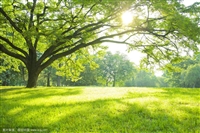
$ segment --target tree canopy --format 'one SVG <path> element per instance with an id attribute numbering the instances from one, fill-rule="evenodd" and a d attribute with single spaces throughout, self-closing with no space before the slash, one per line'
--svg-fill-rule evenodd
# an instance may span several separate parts
<path id="1" fill-rule="evenodd" d="M 198 51 L 198 45 L 200 41 L 199 32 L 200 34 L 199 21 L 199 3 L 196 3 L 192 6 L 186 7 L 177 0 L 139 0 L 127 0 L 123 1 L 117 0 L 116 1 L 110 0 L 43 0 L 7 0 L 1 2 L 0 9 L 0 52 L 19 60 L 24 64 L 28 72 L 28 78 L 27 87 L 35 87 L 37 82 L 38 77 L 42 70 L 43 70 L 55 61 L 59 59 L 70 59 L 72 54 L 89 53 L 93 49 L 97 51 L 102 48 L 101 47 L 100 43 L 107 42 L 127 44 L 130 49 L 137 49 L 147 54 L 146 63 L 158 62 L 162 64 L 162 60 L 168 59 L 172 61 L 183 54 L 192 51 Z M 130 11 L 134 20 L 128 24 L 124 24 L 121 18 L 124 11 Z"/>

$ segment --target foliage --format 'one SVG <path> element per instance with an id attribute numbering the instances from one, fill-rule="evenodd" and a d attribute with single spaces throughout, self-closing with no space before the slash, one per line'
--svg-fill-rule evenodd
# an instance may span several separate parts
<path id="1" fill-rule="evenodd" d="M 166 70 L 164 75 L 163 75 L 170 86 L 188 87 L 200 87 L 198 83 L 199 82 L 199 78 L 198 76 L 199 72 L 198 68 L 200 63 L 199 58 L 199 54 L 195 55 L 194 54 L 193 58 L 189 57 L 187 57 L 183 60 L 176 63 L 168 64 L 166 66 Z"/>
<path id="2" fill-rule="evenodd" d="M 134 74 L 135 68 L 134 69 L 133 63 L 130 62 L 125 55 L 118 53 L 113 54 L 109 52 L 108 52 L 101 58 L 99 58 L 95 56 L 93 59 L 95 61 L 91 62 L 94 64 L 89 64 L 89 63 L 84 65 L 84 71 L 80 73 L 80 79 L 77 81 L 73 83 L 74 82 L 68 82 L 68 85 L 88 86 L 110 86 L 112 83 L 112 86 L 124 86 L 124 83 L 130 78 L 135 75 Z"/>
<path id="3" fill-rule="evenodd" d="M 4 54 L 1 54 L 0 57 L 0 84 L 5 85 L 19 85 L 23 84 L 23 78 L 24 80 L 22 73 L 23 71 L 22 70 L 24 66 L 19 61 L 12 58 Z M 18 77 L 18 79 L 15 78 Z M 17 64 L 19 65 L 16 65 Z"/>
<path id="4" fill-rule="evenodd" d="M 17 65 L 14 64 L 19 64 L 20 62 L 19 61 L 14 59 L 9 56 L 6 55 L 2 53 L 0 55 L 0 73 L 2 73 L 4 71 L 11 69 L 16 72 L 19 72 L 20 71 Z"/>
<path id="5" fill-rule="evenodd" d="M 131 78 L 126 82 L 126 86 L 127 86 L 131 87 L 129 86 L 142 87 L 156 87 L 164 85 L 162 84 L 164 83 L 160 83 L 162 82 L 158 80 L 158 76 L 157 78 L 152 72 L 149 71 L 151 70 L 147 70 L 142 68 L 137 68 L 137 70 L 132 78 Z"/>
<path id="6" fill-rule="evenodd" d="M 4 128 L 14 129 L 16 133 L 20 129 L 40 129 L 45 132 L 51 133 L 58 132 L 56 133 L 71 132 L 94 132 L 98 133 L 103 132 L 143 132 L 147 133 L 158 132 L 197 132 L 200 130 L 199 123 L 200 113 L 199 106 L 199 89 L 167 88 L 168 89 L 156 88 L 115 88 L 109 87 L 105 88 L 97 87 L 87 87 L 85 88 L 81 87 L 59 88 L 45 88 L 27 89 L 20 87 L 0 87 L 1 94 L 0 98 L 1 102 L 0 107 L 0 116 L 2 120 L 0 123 L 0 129 L 2 133 Z"/>
<path id="7" fill-rule="evenodd" d="M 96 57 L 97 54 L 94 54 L 87 57 L 88 61 L 83 55 L 77 55 L 72 58 L 69 58 L 70 62 L 67 62 L 65 57 L 65 60 L 61 59 L 57 61 L 50 66 L 44 69 L 44 71 L 40 73 L 37 85 L 40 86 L 113 86 L 114 83 L 116 87 L 117 86 L 125 86 L 154 87 L 162 86 L 164 87 L 168 86 L 162 77 L 160 78 L 156 77 L 153 73 L 146 69 L 142 68 L 137 68 L 134 64 L 129 61 L 125 55 L 118 53 L 113 54 L 108 51 L 103 57 L 103 54 Z M 27 73 L 22 65 L 18 68 L 21 70 L 20 73 L 14 72 L 11 68 L 6 71 L 10 71 L 10 75 L 5 78 L 3 72 L 1 76 L 2 79 L 6 79 L 9 81 L 13 81 L 4 85 L 23 85 L 27 79 Z M 78 70 L 78 76 L 73 74 Z M 72 78 L 77 79 L 73 81 Z"/>
<path id="8" fill-rule="evenodd" d="M 185 70 L 184 77 L 184 83 L 189 87 L 200 87 L 200 82 L 199 84 L 200 78 L 200 64 L 195 64 L 197 65 L 193 65 L 188 68 L 186 72 Z"/>
<path id="9" fill-rule="evenodd" d="M 80 74 L 85 71 L 86 68 L 85 67 L 86 65 L 89 65 L 90 68 L 93 69 L 97 68 L 98 66 L 94 60 L 96 59 L 94 58 L 101 58 L 104 54 L 105 53 L 101 50 L 106 47 L 100 47 L 98 48 L 103 48 L 99 50 L 93 50 L 83 49 L 79 50 L 79 53 L 73 54 L 72 53 L 69 57 L 65 57 L 58 60 L 53 63 L 52 65 L 56 70 L 56 75 L 60 76 L 64 76 L 66 79 L 67 80 L 71 80 L 69 81 L 75 82 L 82 78 Z"/>
<path id="10" fill-rule="evenodd" d="M 109 52 L 108 51 L 102 60 L 97 60 L 97 64 L 99 64 L 99 68 L 97 70 L 98 72 L 97 77 L 98 82 L 102 84 L 102 85 L 109 86 L 109 84 L 112 84 L 113 87 L 117 85 L 118 86 L 124 86 L 124 83 L 132 77 L 134 76 L 135 68 L 133 65 L 133 63 L 129 61 L 125 55 L 121 54 L 118 52 L 114 54 L 113 54 Z"/>
<path id="11" fill-rule="evenodd" d="M 151 73 L 146 71 L 147 70 L 139 70 L 135 78 L 135 86 L 138 87 L 153 87 L 157 86 L 158 81 L 155 75 Z"/>
<path id="12" fill-rule="evenodd" d="M 165 0 L 161 1 L 140 1 L 132 0 L 118 1 L 100 0 L 96 1 L 76 0 L 53 0 L 49 1 L 35 0 L 31 1 L 15 0 L 7 0 L 1 2 L 0 11 L 0 30 L 0 52 L 17 59 L 21 61 L 27 69 L 28 75 L 27 87 L 35 87 L 38 77 L 42 70 L 49 66 L 54 62 L 62 58 L 67 58 L 67 61 L 73 55 L 79 55 L 82 50 L 87 51 L 92 47 L 97 50 L 103 42 L 121 43 L 129 45 L 130 49 L 137 49 L 147 54 L 146 63 L 160 62 L 166 59 L 174 59 L 182 54 L 184 50 L 191 51 L 198 51 L 197 45 L 199 42 L 199 30 L 197 18 L 199 10 L 199 4 L 197 3 L 192 7 L 195 11 L 191 10 L 183 5 L 177 0 L 169 1 Z M 134 14 L 133 18 L 133 22 L 127 25 L 123 25 L 121 18 L 122 13 L 128 10 Z M 187 13 L 191 13 L 192 19 Z M 76 76 L 80 74 L 78 71 L 75 75 Z"/>
<path id="13" fill-rule="evenodd" d="M 169 87 L 169 85 L 167 81 L 166 83 L 165 77 L 163 75 L 159 77 L 157 77 L 158 83 L 158 87 Z"/>

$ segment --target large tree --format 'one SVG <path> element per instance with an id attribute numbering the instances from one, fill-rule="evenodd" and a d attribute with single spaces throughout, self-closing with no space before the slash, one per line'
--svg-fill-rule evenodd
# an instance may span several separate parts
<path id="1" fill-rule="evenodd" d="M 173 58 L 178 55 L 185 49 L 193 50 L 198 50 L 196 46 L 199 42 L 199 38 L 198 15 L 199 7 L 197 2 L 192 6 L 187 8 L 177 0 L 127 0 L 123 1 L 119 0 L 50 0 L 5 0 L 0 3 L 0 51 L 23 62 L 27 69 L 28 73 L 28 78 L 27 87 L 35 87 L 40 72 L 51 64 L 56 60 L 60 58 L 70 58 L 71 54 L 79 52 L 82 48 L 89 52 L 93 48 L 98 48 L 101 43 L 108 42 L 128 44 L 132 48 L 136 48 L 147 54 L 148 63 L 153 59 L 159 63 L 162 59 Z M 133 15 L 133 19 L 132 23 L 124 25 L 121 16 L 125 11 L 130 11 Z M 189 18 L 190 15 L 193 19 Z"/>

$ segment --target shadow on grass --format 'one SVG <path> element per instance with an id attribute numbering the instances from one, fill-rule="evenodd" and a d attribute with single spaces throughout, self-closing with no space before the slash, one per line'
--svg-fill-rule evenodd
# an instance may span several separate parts
<path id="1" fill-rule="evenodd" d="M 61 89 L 53 88 L 44 88 L 42 89 L 38 88 L 34 89 L 16 88 L 6 88 L 1 91 L 0 120 L 1 118 L 0 126 L 2 132 L 2 128 L 43 128 L 48 129 L 48 132 L 61 132 L 59 133 L 68 132 L 198 132 L 200 129 L 199 124 L 199 112 L 197 103 L 194 105 L 188 102 L 185 106 L 174 98 L 178 97 L 182 98 L 183 96 L 187 101 L 191 97 L 198 99 L 199 95 L 198 90 L 182 89 L 161 89 L 164 91 L 156 92 L 129 93 L 123 98 L 90 100 L 86 101 L 62 102 L 62 99 L 70 96 L 78 96 L 82 94 L 83 90 L 82 88 L 59 88 Z M 48 99 L 54 96 L 60 98 L 60 102 L 48 101 Z M 37 103 L 31 102 L 32 100 L 42 98 L 45 100 Z M 139 97 L 139 101 L 130 102 L 131 100 L 135 100 Z M 169 109 L 163 108 L 165 106 L 170 106 Z M 145 100 L 149 100 L 146 105 Z M 152 98 L 159 99 L 156 101 Z M 48 104 L 44 104 L 47 100 Z M 28 104 L 23 103 L 28 101 Z"/>
<path id="2" fill-rule="evenodd" d="M 44 106 L 46 101 L 48 101 L 48 98 L 59 96 L 64 97 L 72 96 L 81 94 L 83 90 L 82 88 L 58 88 L 60 89 L 54 88 L 42 88 L 28 89 L 20 87 L 12 87 L 10 88 L 4 88 L 0 90 L 0 132 L 4 132 L 4 130 L 8 130 L 5 132 L 9 132 L 9 130 L 14 128 L 16 130 L 13 133 L 16 131 L 17 132 L 23 132 L 21 131 L 17 131 L 17 129 L 21 128 L 22 129 L 27 129 L 31 128 L 35 130 L 36 129 L 47 129 L 45 125 L 44 127 L 43 121 L 45 121 L 44 116 L 49 117 L 57 117 L 53 115 L 47 116 L 49 111 L 50 112 L 55 112 L 52 110 L 56 109 L 52 106 L 46 107 Z M 41 105 L 40 102 L 44 102 Z M 38 101 L 34 103 L 33 101 Z M 51 105 L 51 100 L 49 104 Z"/>
<path id="3" fill-rule="evenodd" d="M 16 91 L 20 90 L 24 90 L 26 88 L 22 87 L 8 87 L 10 88 L 1 86 L 0 91 L 0 93 L 4 93 L 12 91 L 14 91 L 18 90 Z"/>
<path id="4" fill-rule="evenodd" d="M 164 131 L 166 127 L 171 126 L 172 130 L 174 128 L 168 123 L 167 125 L 163 125 L 162 126 L 163 122 L 159 124 L 160 120 L 170 119 L 174 119 L 164 114 L 159 115 L 155 113 L 152 117 L 152 113 L 143 107 L 137 104 L 129 104 L 125 103 L 118 99 L 113 99 L 111 100 L 99 100 L 92 102 L 86 103 L 82 103 L 82 108 L 79 110 L 58 120 L 53 123 L 50 123 L 51 131 L 62 132 L 149 132 Z M 116 106 L 114 105 L 119 104 L 124 106 L 124 109 L 120 107 L 116 107 L 112 108 L 111 106 Z M 159 121 L 156 119 L 160 119 Z M 169 128 L 168 131 L 170 131 Z"/>
<path id="5" fill-rule="evenodd" d="M 23 128 L 27 127 L 32 128 L 43 128 L 48 129 L 48 132 L 56 132 L 60 133 L 67 132 L 130 132 L 139 133 L 143 132 L 147 133 L 156 132 L 197 132 L 200 128 L 198 127 L 199 123 L 197 113 L 199 112 L 194 112 L 188 107 L 184 107 L 184 112 L 187 116 L 181 117 L 171 115 L 171 112 L 175 111 L 177 107 L 174 107 L 174 110 L 166 110 L 161 107 L 162 102 L 160 103 L 155 103 L 155 101 L 151 101 L 147 104 L 143 104 L 139 102 L 127 102 L 130 98 L 134 99 L 136 95 L 129 94 L 129 97 L 122 98 L 108 99 L 99 99 L 94 101 L 90 101 L 70 103 L 53 104 L 49 106 L 39 105 L 24 105 L 22 101 L 11 101 L 3 99 L 2 103 L 2 107 L 1 120 L 2 118 L 1 128 L 7 127 L 14 128 Z M 25 100 L 29 100 L 40 97 L 48 98 L 48 96 L 57 95 L 68 96 L 81 94 L 82 89 L 78 88 L 72 89 L 64 89 L 58 92 L 53 89 L 45 94 L 39 94 L 35 92 L 36 90 L 31 91 L 32 95 L 25 97 Z M 147 106 L 158 106 L 152 110 Z M 148 96 L 144 95 L 140 98 Z"/>
<path id="6" fill-rule="evenodd" d="M 198 124 L 200 124 L 196 116 L 190 117 L 196 114 L 191 114 L 191 116 L 184 119 L 179 119 L 170 115 L 166 112 L 158 107 L 158 111 L 153 111 L 149 110 L 146 106 L 135 103 L 131 104 L 124 102 L 119 99 L 112 99 L 110 100 L 97 100 L 92 102 L 88 102 L 82 103 L 78 105 L 72 105 L 71 108 L 77 108 L 82 107 L 72 113 L 68 114 L 67 113 L 62 117 L 58 119 L 53 123 L 49 123 L 50 131 L 57 132 L 135 132 L 139 132 L 137 133 L 146 132 L 144 133 L 151 132 L 149 133 L 156 132 L 195 132 L 199 130 Z M 64 112 L 68 112 L 65 109 Z M 190 112 L 186 112 L 189 114 Z"/>
<path id="7" fill-rule="evenodd" d="M 24 100 L 28 100 L 36 98 L 45 98 L 55 96 L 69 96 L 81 94 L 83 90 L 83 88 L 51 88 L 34 88 L 35 89 L 31 88 L 18 87 L 14 88 L 9 88 L 1 89 L 0 93 L 1 93 L 2 96 L 12 96 L 10 97 L 4 97 L 6 98 L 1 97 L 2 101 L 3 99 L 8 100 L 12 99 L 13 100 L 17 100 L 17 101 L 22 99 Z"/>

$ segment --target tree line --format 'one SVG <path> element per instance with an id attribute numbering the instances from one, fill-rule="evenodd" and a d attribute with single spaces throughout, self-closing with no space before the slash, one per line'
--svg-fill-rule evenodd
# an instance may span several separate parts
<path id="1" fill-rule="evenodd" d="M 168 64 L 165 66 L 163 75 L 159 77 L 155 76 L 153 70 L 142 68 L 136 65 L 128 59 L 126 55 L 118 52 L 114 54 L 107 52 L 99 57 L 93 58 L 93 62 L 88 62 L 83 65 L 85 67 L 78 66 L 78 58 L 73 58 L 76 65 L 66 66 L 65 62 L 59 62 L 55 67 L 55 64 L 48 67 L 39 75 L 37 86 L 42 86 L 111 86 L 116 87 L 114 86 L 123 87 L 121 86 L 130 87 L 188 87 L 192 88 L 196 87 L 200 87 L 200 54 L 199 54 L 193 58 L 186 58 L 173 64 Z M 27 81 L 28 75 L 27 71 L 23 65 L 16 66 L 16 64 L 8 65 L 9 57 L 2 59 L 1 57 L 0 62 L 4 69 L 1 69 L 0 82 L 2 86 L 8 85 L 25 86 Z M 14 59 L 11 59 L 12 63 L 16 63 Z"/>

